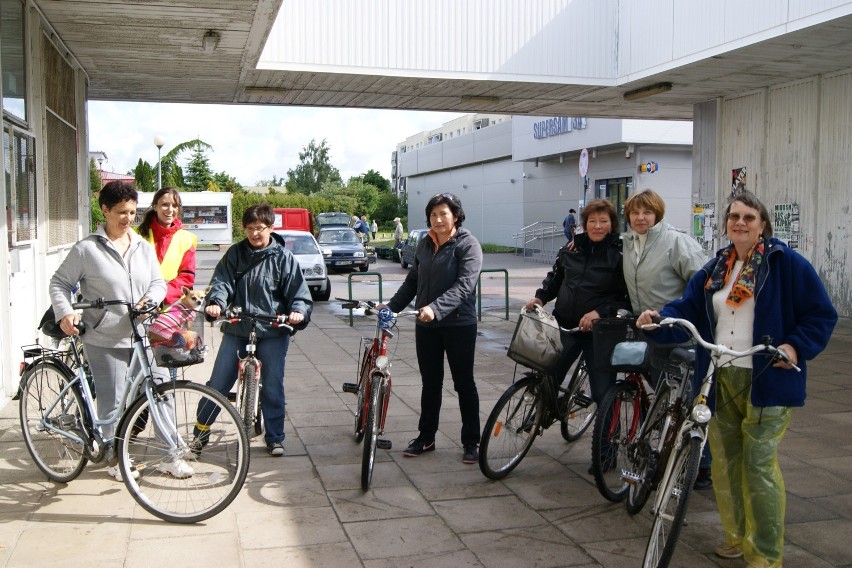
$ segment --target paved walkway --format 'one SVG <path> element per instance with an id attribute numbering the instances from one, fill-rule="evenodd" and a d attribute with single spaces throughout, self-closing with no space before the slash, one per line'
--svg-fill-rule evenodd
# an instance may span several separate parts
<path id="1" fill-rule="evenodd" d="M 360 336 L 370 334 L 369 323 L 360 320 L 353 329 L 335 304 L 319 304 L 309 329 L 297 335 L 287 360 L 286 457 L 268 457 L 261 441 L 255 439 L 249 475 L 244 490 L 228 509 L 204 523 L 188 526 L 167 524 L 142 511 L 122 485 L 107 476 L 102 466 L 89 466 L 78 479 L 66 485 L 47 482 L 32 463 L 19 432 L 16 403 L 7 400 L 0 413 L 0 563 L 4 566 L 202 566 L 395 567 L 399 566 L 436 567 L 632 567 L 639 566 L 651 522 L 647 511 L 631 518 L 622 505 L 605 502 L 587 472 L 590 454 L 588 436 L 568 445 L 554 427 L 544 433 L 518 468 L 500 483 L 487 480 L 475 466 L 461 464 L 459 407 L 450 383 L 446 388 L 437 451 L 414 459 L 401 456 L 408 441 L 416 435 L 419 404 L 419 381 L 414 354 L 412 322 L 401 321 L 393 349 L 393 391 L 385 437 L 393 441 L 392 451 L 379 450 L 371 491 L 364 493 L 359 488 L 361 447 L 352 441 L 354 395 L 342 393 L 339 385 L 354 378 Z M 808 406 L 797 410 L 781 450 L 788 498 L 785 564 L 788 568 L 852 566 L 852 448 L 846 428 L 852 427 L 852 384 L 848 378 L 852 357 L 852 325 L 845 321 L 837 330 L 827 351 L 810 365 Z M 483 421 L 512 378 L 514 364 L 504 355 L 515 325 L 502 319 L 502 283 L 498 277 L 484 280 L 485 316 L 480 328 L 476 366 Z M 741 567 L 742 561 L 718 561 L 711 553 L 721 534 L 712 491 L 696 492 L 673 566 L 688 567 Z M 525 264 L 512 257 L 490 254 L 486 265 L 510 269 L 512 313 L 516 313 L 547 270 L 543 265 Z M 379 261 L 385 275 L 385 296 L 397 288 L 400 271 Z M 210 375 L 213 357 L 186 372 L 189 379 L 203 382 Z M 356 295 L 376 285 L 356 276 Z M 335 277 L 335 295 L 346 288 L 345 277 Z"/>

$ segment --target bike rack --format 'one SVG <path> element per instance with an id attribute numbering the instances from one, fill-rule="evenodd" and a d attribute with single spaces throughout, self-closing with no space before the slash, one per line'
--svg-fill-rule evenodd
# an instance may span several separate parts
<path id="1" fill-rule="evenodd" d="M 366 272 L 350 273 L 348 276 L 348 284 L 349 300 L 352 300 L 352 276 L 377 276 L 379 285 L 379 303 L 383 303 L 383 284 L 382 275 L 377 272 L 368 271 Z M 350 307 L 349 312 L 349 323 L 350 327 L 353 327 L 353 311 Z"/>
<path id="2" fill-rule="evenodd" d="M 481 283 L 482 273 L 491 272 L 501 272 L 504 274 L 505 294 L 505 319 L 509 321 L 509 281 L 508 270 L 503 268 L 497 268 L 493 269 L 481 269 L 477 282 L 477 305 L 478 321 L 482 321 L 482 290 Z"/>

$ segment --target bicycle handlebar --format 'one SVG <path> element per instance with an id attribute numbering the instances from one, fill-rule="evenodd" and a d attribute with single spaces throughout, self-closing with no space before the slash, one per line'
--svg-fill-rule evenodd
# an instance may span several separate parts
<path id="1" fill-rule="evenodd" d="M 76 302 L 71 304 L 73 309 L 93 309 L 91 308 L 103 309 L 108 306 L 121 305 L 126 306 L 133 317 L 152 313 L 159 306 L 154 302 L 149 300 L 141 307 L 137 308 L 135 304 L 125 300 L 106 300 L 102 297 L 97 299 L 89 301 L 85 301 Z"/>
<path id="2" fill-rule="evenodd" d="M 359 309 L 363 308 L 365 311 L 365 315 L 376 315 L 380 320 L 387 321 L 398 317 L 413 316 L 418 316 L 421 310 L 404 310 L 400 312 L 393 312 L 387 308 L 377 309 L 377 304 L 372 301 L 342 299 L 344 298 L 336 298 L 340 301 L 343 309 Z M 390 316 L 383 317 L 381 312 L 386 309 Z"/>
<path id="3" fill-rule="evenodd" d="M 267 316 L 259 314 L 249 313 L 243 313 L 241 308 L 238 307 L 227 310 L 223 313 L 223 317 L 211 323 L 219 325 L 226 323 L 231 323 L 235 324 L 241 321 L 258 321 L 271 324 L 275 328 L 283 328 L 293 334 L 294 328 L 288 324 L 288 315 L 284 314 L 277 314 L 274 316 Z"/>
<path id="4" fill-rule="evenodd" d="M 802 370 L 790 360 L 786 352 L 770 344 L 771 338 L 765 337 L 765 343 L 759 345 L 755 345 L 744 351 L 735 351 L 722 344 L 714 344 L 704 340 L 700 335 L 697 329 L 690 321 L 680 318 L 669 317 L 663 318 L 653 317 L 654 322 L 650 324 L 643 324 L 641 327 L 648 330 L 657 329 L 661 327 L 672 327 L 676 326 L 688 332 L 697 343 L 717 357 L 725 355 L 735 358 L 746 357 L 764 351 L 771 353 L 774 359 L 779 359 L 791 365 L 792 368 L 799 372 Z"/>

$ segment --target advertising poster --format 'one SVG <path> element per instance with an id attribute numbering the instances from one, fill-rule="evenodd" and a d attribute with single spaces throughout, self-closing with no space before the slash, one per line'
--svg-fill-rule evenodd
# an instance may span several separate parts
<path id="1" fill-rule="evenodd" d="M 715 203 L 696 203 L 693 207 L 693 219 L 692 228 L 693 236 L 705 250 L 712 251 L 714 247 L 713 239 L 715 231 Z"/>
<path id="2" fill-rule="evenodd" d="M 800 229 L 799 212 L 799 207 L 797 203 L 783 203 L 774 205 L 773 216 L 773 229 L 775 236 L 786 243 L 791 248 L 795 249 L 799 247 L 799 233 Z"/>
<path id="3" fill-rule="evenodd" d="M 747 169 L 745 166 L 740 168 L 736 168 L 732 170 L 732 178 L 731 195 L 734 196 L 746 190 L 746 181 Z"/>

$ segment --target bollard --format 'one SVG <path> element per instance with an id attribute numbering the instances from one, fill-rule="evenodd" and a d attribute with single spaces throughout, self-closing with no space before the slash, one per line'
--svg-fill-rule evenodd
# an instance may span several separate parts
<path id="1" fill-rule="evenodd" d="M 482 269 L 478 278 L 477 285 L 477 303 L 478 321 L 482 321 L 482 294 L 481 279 L 482 273 L 489 272 L 501 272 L 504 274 L 505 294 L 505 319 L 509 321 L 509 290 L 508 269 L 498 268 L 496 269 Z"/>
<path id="2" fill-rule="evenodd" d="M 348 276 L 348 290 L 349 294 L 348 296 L 349 300 L 352 300 L 352 277 L 356 275 L 359 276 L 371 276 L 373 275 L 378 277 L 379 289 L 379 303 L 383 303 L 383 295 L 382 291 L 383 285 L 382 277 L 381 273 L 368 271 L 369 272 L 350 273 Z M 353 310 L 349 309 L 349 323 L 350 327 L 353 327 Z"/>

